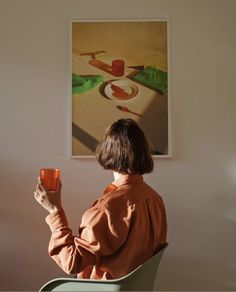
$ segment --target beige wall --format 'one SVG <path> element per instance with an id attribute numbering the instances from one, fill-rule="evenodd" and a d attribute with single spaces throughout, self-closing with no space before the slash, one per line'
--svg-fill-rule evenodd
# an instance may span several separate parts
<path id="1" fill-rule="evenodd" d="M 155 172 L 145 177 L 146 181 L 163 194 L 168 213 L 170 246 L 163 259 L 159 274 L 160 281 L 157 288 L 163 290 L 236 290 L 235 272 L 236 268 L 236 198 L 235 194 L 236 180 L 236 149 L 235 145 L 236 119 L 235 109 L 236 103 L 235 93 L 236 59 L 235 21 L 236 0 L 176 0 L 116 1 L 102 0 L 98 1 L 52 0 L 0 0 L 0 149 L 0 183 L 1 193 L 0 216 L 0 268 L 0 290 L 36 290 L 46 281 L 52 278 L 64 275 L 47 256 L 47 246 L 50 233 L 44 221 L 46 212 L 34 202 L 33 193 L 39 168 L 49 166 L 61 167 L 63 175 L 63 202 L 72 228 L 76 233 L 81 214 L 100 193 L 103 188 L 112 178 L 111 174 L 102 170 L 93 159 L 85 160 L 73 160 L 68 157 L 69 149 L 69 106 L 68 102 L 69 20 L 81 18 L 168 18 L 170 22 L 170 57 L 173 158 L 155 161 Z"/>

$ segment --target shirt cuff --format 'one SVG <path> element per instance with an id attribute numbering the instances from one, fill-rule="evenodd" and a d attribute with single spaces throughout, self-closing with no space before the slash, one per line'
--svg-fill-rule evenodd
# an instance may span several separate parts
<path id="1" fill-rule="evenodd" d="M 49 214 L 46 218 L 45 220 L 48 225 L 49 225 L 51 232 L 57 231 L 58 230 L 64 227 L 68 227 L 68 222 L 65 213 L 63 209 L 59 209 L 61 210 L 58 210 Z"/>

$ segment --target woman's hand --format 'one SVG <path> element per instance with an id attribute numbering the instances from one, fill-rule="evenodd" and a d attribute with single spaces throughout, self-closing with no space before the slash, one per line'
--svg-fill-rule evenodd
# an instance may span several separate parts
<path id="1" fill-rule="evenodd" d="M 62 186 L 61 181 L 59 183 L 56 191 L 50 191 L 44 186 L 43 186 L 41 181 L 39 177 L 38 179 L 38 183 L 36 187 L 36 191 L 34 192 L 34 196 L 37 202 L 49 212 L 51 213 L 58 210 L 62 209 L 61 198 L 61 190 Z"/>

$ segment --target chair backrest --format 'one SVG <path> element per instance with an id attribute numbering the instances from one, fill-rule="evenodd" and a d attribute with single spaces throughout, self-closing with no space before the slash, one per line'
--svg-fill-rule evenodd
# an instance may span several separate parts
<path id="1" fill-rule="evenodd" d="M 149 259 L 143 264 L 124 277 L 123 278 L 115 279 L 119 282 L 121 282 L 121 291 L 152 291 L 154 288 L 155 281 L 157 273 L 161 258 L 164 252 L 168 245 L 167 243 L 165 246 Z"/>
<path id="2" fill-rule="evenodd" d="M 161 258 L 164 252 L 168 245 L 167 243 L 165 246 L 147 261 L 125 276 L 117 279 L 111 280 L 92 280 L 88 279 L 68 278 L 60 278 L 52 280 L 45 284 L 39 291 L 101 291 L 153 291 L 157 272 L 160 262 Z"/>

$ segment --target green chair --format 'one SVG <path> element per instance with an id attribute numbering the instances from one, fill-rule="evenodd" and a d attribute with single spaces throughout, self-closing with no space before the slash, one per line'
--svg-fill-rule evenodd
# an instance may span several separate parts
<path id="1" fill-rule="evenodd" d="M 41 291 L 105 291 L 153 291 L 156 275 L 160 262 L 162 256 L 168 244 L 165 245 L 165 246 L 147 261 L 125 276 L 112 280 L 96 280 L 90 279 L 68 278 L 60 278 L 54 279 L 46 283 L 40 290 Z"/>

